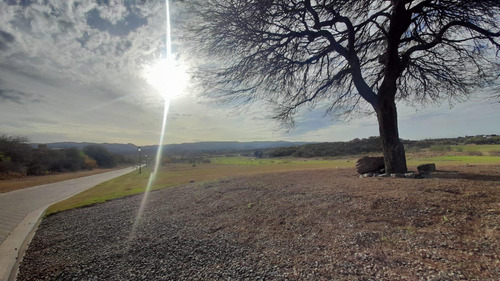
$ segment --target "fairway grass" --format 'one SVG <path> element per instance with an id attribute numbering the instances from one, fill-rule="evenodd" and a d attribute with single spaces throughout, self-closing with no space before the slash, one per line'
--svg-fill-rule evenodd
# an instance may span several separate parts
<path id="1" fill-rule="evenodd" d="M 222 157 L 211 159 L 211 164 L 171 164 L 161 167 L 157 178 L 150 189 L 154 190 L 182 185 L 189 183 L 197 183 L 238 176 L 298 170 L 317 169 L 354 168 L 357 157 L 353 158 L 323 160 L 319 159 L 258 159 L 246 157 Z M 48 208 L 46 215 L 70 209 L 104 202 L 114 199 L 145 192 L 151 170 L 144 167 L 142 175 L 136 171 L 98 185 L 68 199 L 55 204 Z M 437 167 L 444 166 L 467 165 L 500 165 L 500 156 L 445 156 L 421 158 L 413 158 L 409 154 L 407 163 L 410 168 L 425 163 L 436 163 Z"/>

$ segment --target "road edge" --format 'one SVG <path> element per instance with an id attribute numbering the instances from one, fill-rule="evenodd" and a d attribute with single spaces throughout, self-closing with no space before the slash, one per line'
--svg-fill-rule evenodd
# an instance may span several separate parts
<path id="1" fill-rule="evenodd" d="M 43 217 L 43 215 L 48 207 L 47 205 L 28 214 L 14 229 L 0 246 L 0 281 L 14 281 L 17 274 L 17 269 L 32 238 L 37 228 Z"/>
<path id="2" fill-rule="evenodd" d="M 56 203 L 67 199 L 85 191 L 86 190 L 81 190 L 81 191 L 66 197 L 56 202 L 44 206 L 30 213 L 17 225 L 0 245 L 0 281 L 15 281 L 19 270 L 19 266 L 23 259 L 27 249 L 39 226 L 44 217 L 44 215 L 49 207 Z M 131 170 L 133 171 L 123 173 L 123 175 L 133 172 L 135 169 Z M 128 167 L 120 170 L 130 169 Z M 87 188 L 88 189 L 94 186 Z"/>

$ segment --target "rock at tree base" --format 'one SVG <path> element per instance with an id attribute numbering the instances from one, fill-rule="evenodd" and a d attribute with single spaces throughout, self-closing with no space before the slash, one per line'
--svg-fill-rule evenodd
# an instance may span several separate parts
<path id="1" fill-rule="evenodd" d="M 434 163 L 429 163 L 431 164 L 424 164 L 417 166 L 417 171 L 420 173 L 425 173 L 434 172 L 436 171 L 436 167 Z"/>
<path id="2" fill-rule="evenodd" d="M 371 172 L 380 172 L 381 169 L 384 169 L 385 166 L 383 157 L 372 157 L 364 156 L 357 161 L 355 166 L 356 170 L 359 174 L 363 174 Z"/>

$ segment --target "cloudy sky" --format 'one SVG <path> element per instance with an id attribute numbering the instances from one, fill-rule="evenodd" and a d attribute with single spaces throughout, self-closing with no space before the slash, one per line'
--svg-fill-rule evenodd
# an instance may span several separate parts
<path id="1" fill-rule="evenodd" d="M 46 0 L 43 5 L 33 1 L 0 0 L 0 133 L 27 136 L 33 142 L 79 141 L 146 144 L 155 144 L 159 138 L 163 111 L 162 97 L 146 82 L 144 70 L 165 54 L 165 10 L 163 1 L 148 1 L 142 4 L 110 0 L 108 4 L 98 4 L 105 1 L 77 0 Z M 222 106 L 198 98 L 187 86 L 183 95 L 171 101 L 165 143 L 175 143 L 205 141 L 250 141 L 279 140 L 302 141 L 337 141 L 379 135 L 374 116 L 359 117 L 346 122 L 324 118 L 321 112 L 308 112 L 297 119 L 296 127 L 292 131 L 280 130 L 280 124 L 272 120 L 264 105 L 236 109 Z M 467 102 L 455 104 L 451 109 L 448 103 L 416 109 L 404 104 L 399 105 L 401 138 L 414 139 L 500 133 L 500 103 L 478 96 Z M 175 6 L 171 8 L 173 19 L 185 16 Z M 173 24 L 174 51 L 183 47 L 175 44 L 175 35 L 180 32 Z M 183 57 L 178 55 L 178 61 L 182 63 Z"/>

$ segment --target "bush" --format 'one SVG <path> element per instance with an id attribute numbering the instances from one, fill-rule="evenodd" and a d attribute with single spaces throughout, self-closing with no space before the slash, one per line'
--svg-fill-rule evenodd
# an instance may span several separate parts
<path id="1" fill-rule="evenodd" d="M 500 151 L 490 151 L 487 153 L 491 156 L 500 156 Z"/>
<path id="2" fill-rule="evenodd" d="M 10 175 L 14 173 L 17 175 L 24 174 L 24 169 L 25 165 L 29 162 L 31 154 L 31 147 L 27 143 L 28 139 L 24 137 L 1 135 L 0 133 L 0 174 Z"/>
<path id="3" fill-rule="evenodd" d="M 102 146 L 98 145 L 89 145 L 85 147 L 84 146 L 83 150 L 85 154 L 96 161 L 98 166 L 102 168 L 112 168 L 117 166 L 116 161 L 114 155 L 110 153 L 107 149 Z"/>
<path id="4" fill-rule="evenodd" d="M 97 162 L 93 159 L 92 159 L 87 155 L 82 152 L 83 162 L 83 169 L 86 169 L 91 170 L 98 167 Z"/>
<path id="5" fill-rule="evenodd" d="M 48 172 L 48 167 L 38 163 L 32 165 L 30 165 L 27 170 L 27 175 L 31 175 L 36 176 L 46 175 Z"/>

